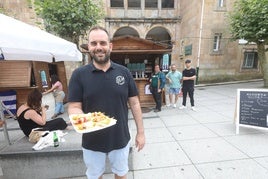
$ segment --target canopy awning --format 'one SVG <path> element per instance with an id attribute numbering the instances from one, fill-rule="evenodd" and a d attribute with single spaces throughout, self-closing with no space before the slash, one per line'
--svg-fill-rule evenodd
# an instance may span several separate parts
<path id="1" fill-rule="evenodd" d="M 82 54 L 77 48 L 76 44 L 73 43 L 42 30 L 37 27 L 35 27 L 2 14 L 0 14 L 0 21 L 1 25 L 0 32 L 0 59 L 9 60 L 16 60 L 39 61 L 51 62 L 64 61 L 82 61 Z"/>

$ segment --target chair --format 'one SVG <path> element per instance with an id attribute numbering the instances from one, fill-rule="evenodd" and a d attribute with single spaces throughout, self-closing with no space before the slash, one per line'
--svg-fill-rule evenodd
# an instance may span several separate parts
<path id="1" fill-rule="evenodd" d="M 8 132 L 6 123 L 6 119 L 4 113 L 5 110 L 12 118 L 16 119 L 16 116 L 6 107 L 4 103 L 0 100 L 0 119 L 3 120 L 3 129 L 5 138 L 8 145 L 11 145 L 11 143 Z"/>

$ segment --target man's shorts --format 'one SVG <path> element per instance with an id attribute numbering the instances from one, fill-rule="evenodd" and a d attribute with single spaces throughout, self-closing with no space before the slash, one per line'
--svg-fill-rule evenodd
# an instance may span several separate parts
<path id="1" fill-rule="evenodd" d="M 178 95 L 180 91 L 180 89 L 178 88 L 170 88 L 169 91 L 170 94 L 173 94 Z"/>
<path id="2" fill-rule="evenodd" d="M 105 171 L 106 158 L 108 155 L 108 158 L 110 162 L 111 169 L 113 173 L 119 175 L 117 176 L 122 176 L 126 175 L 129 169 L 128 166 L 128 162 L 129 152 L 130 142 L 129 142 L 126 147 L 106 153 L 96 151 L 88 150 L 83 148 L 83 157 L 85 164 L 87 168 L 86 174 L 88 179 L 97 179 L 101 176 L 102 176 Z"/>

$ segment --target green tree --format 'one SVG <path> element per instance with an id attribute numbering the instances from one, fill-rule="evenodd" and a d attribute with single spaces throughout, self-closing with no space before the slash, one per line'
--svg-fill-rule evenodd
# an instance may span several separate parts
<path id="1" fill-rule="evenodd" d="M 79 41 L 80 37 L 86 35 L 86 31 L 92 26 L 96 24 L 101 19 L 103 15 L 103 11 L 101 9 L 101 5 L 102 7 L 101 1 L 85 0 L 35 0 L 34 3 L 37 14 L 41 16 L 44 21 L 45 29 L 49 32 L 56 34 L 79 45 Z"/>
<path id="2" fill-rule="evenodd" d="M 264 82 L 264 87 L 268 88 L 268 59 L 266 58 L 265 51 L 266 51 L 265 46 L 268 42 L 268 0 L 237 0 L 234 4 L 234 9 L 229 15 L 229 21 L 232 38 L 236 39 L 244 39 L 248 41 L 248 42 L 252 42 L 256 43 L 257 47 L 258 54 L 258 58 L 263 76 Z"/>

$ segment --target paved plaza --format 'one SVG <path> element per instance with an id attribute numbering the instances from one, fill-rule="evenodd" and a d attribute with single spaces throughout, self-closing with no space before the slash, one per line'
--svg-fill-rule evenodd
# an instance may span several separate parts
<path id="1" fill-rule="evenodd" d="M 187 101 L 187 109 L 180 110 L 179 108 L 163 107 L 161 112 L 156 113 L 152 111 L 143 114 L 146 139 L 146 145 L 142 151 L 137 152 L 134 146 L 134 140 L 132 139 L 133 150 L 130 154 L 132 159 L 128 179 L 228 179 L 268 179 L 268 131 L 249 128 L 240 128 L 240 133 L 236 135 L 236 129 L 234 119 L 237 91 L 240 88 L 262 88 L 264 81 L 251 81 L 251 82 L 228 84 L 222 84 L 211 86 L 206 85 L 202 86 L 197 86 L 195 90 L 195 96 L 196 112 L 190 109 L 189 98 Z M 12 120 L 8 126 L 12 130 L 9 132 L 12 143 L 21 138 L 22 133 L 16 129 L 16 124 Z M 130 113 L 130 118 L 129 122 L 131 132 L 134 137 L 136 132 L 134 121 Z M 4 148 L 5 143 L 4 141 L 3 132 L 1 132 L 0 139 L 1 143 L 0 148 Z M 114 178 L 112 174 L 105 174 L 103 178 L 108 179 Z M 85 179 L 85 176 L 73 176 L 72 179 Z M 180 98 L 177 107 L 181 104 L 182 98 Z M 62 116 L 68 120 L 66 113 Z M 65 138 L 68 143 L 68 135 Z"/>

